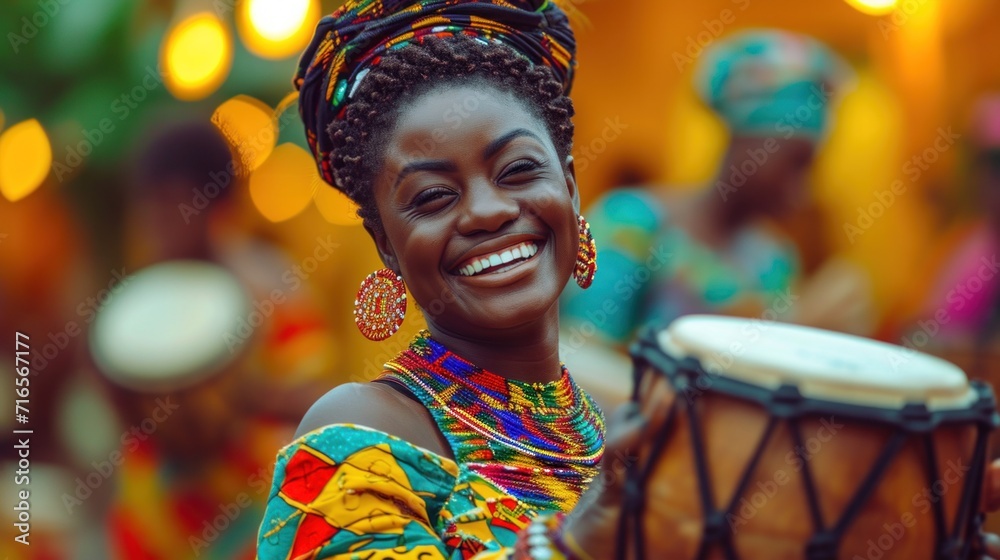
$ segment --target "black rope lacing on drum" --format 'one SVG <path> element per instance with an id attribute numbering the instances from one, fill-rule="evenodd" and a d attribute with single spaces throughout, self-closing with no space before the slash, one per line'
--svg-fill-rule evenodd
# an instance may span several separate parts
<path id="1" fill-rule="evenodd" d="M 737 555 L 733 547 L 731 530 L 725 530 L 725 524 L 731 515 L 735 515 L 738 500 L 742 496 L 752 477 L 777 424 L 777 418 L 771 417 L 755 449 L 751 459 L 742 474 L 728 505 L 724 511 L 720 512 L 713 511 L 706 516 L 706 523 L 705 534 L 698 552 L 697 558 L 701 559 L 706 557 L 712 545 L 721 545 L 728 560 L 737 560 Z M 714 500 L 711 506 L 714 510 Z M 703 511 L 710 511 L 708 508 Z"/>
<path id="2" fill-rule="evenodd" d="M 825 532 L 825 524 L 823 519 L 818 496 L 809 459 L 800 456 L 799 458 L 802 463 L 802 479 L 807 498 L 807 502 L 814 527 L 817 532 Z M 791 431 L 795 449 L 806 449 L 801 433 L 801 429 L 797 417 L 793 417 L 788 420 Z"/>
<path id="3" fill-rule="evenodd" d="M 740 390 L 717 390 L 724 394 L 738 395 L 769 406 L 769 421 L 724 511 L 717 511 L 696 403 L 702 391 L 695 388 L 707 375 L 696 360 L 689 358 L 678 361 L 664 355 L 652 334 L 638 340 L 632 351 L 634 367 L 633 402 L 639 402 L 639 387 L 647 367 L 655 368 L 666 376 L 674 388 L 675 396 L 664 424 L 654 437 L 646 461 L 641 466 L 637 460 L 627 466 L 625 496 L 616 539 L 616 558 L 626 560 L 630 544 L 636 560 L 646 560 L 643 522 L 646 488 L 653 470 L 674 429 L 679 406 L 683 406 L 688 417 L 704 525 L 702 539 L 696 558 L 703 560 L 713 548 L 721 546 L 727 560 L 739 560 L 732 542 L 733 532 L 725 527 L 727 516 L 733 515 L 780 420 L 787 420 L 796 449 L 804 449 L 800 418 L 831 408 L 870 417 L 864 418 L 896 427 L 888 443 L 832 528 L 826 529 L 809 458 L 802 457 L 802 480 L 815 532 L 803 551 L 806 560 L 836 560 L 840 542 L 909 438 L 919 434 L 923 442 L 927 461 L 927 473 L 931 487 L 940 479 L 932 431 L 945 421 L 975 423 L 977 434 L 970 468 L 950 536 L 947 530 L 943 500 L 934 501 L 936 544 L 935 559 L 946 560 L 970 558 L 974 551 L 983 515 L 974 515 L 977 488 L 981 488 L 985 474 L 986 446 L 989 432 L 1000 424 L 992 391 L 986 384 L 972 382 L 980 396 L 972 411 L 948 411 L 934 414 L 921 404 L 908 404 L 901 411 L 823 402 L 803 398 L 794 386 L 784 386 L 772 391 L 724 378 L 715 379 L 720 386 L 734 385 Z M 633 541 L 628 543 L 629 527 Z"/>
<path id="4" fill-rule="evenodd" d="M 976 503 L 979 497 L 975 494 L 976 489 L 982 488 L 986 469 L 985 462 L 989 432 L 981 423 L 977 428 L 976 443 L 970 470 L 966 479 L 961 500 L 952 531 L 949 545 L 956 545 L 962 543 L 962 557 L 969 557 L 972 546 L 979 534 L 972 533 L 974 527 L 977 532 L 982 523 L 982 514 L 976 513 Z M 973 519 L 974 514 L 977 518 Z"/>

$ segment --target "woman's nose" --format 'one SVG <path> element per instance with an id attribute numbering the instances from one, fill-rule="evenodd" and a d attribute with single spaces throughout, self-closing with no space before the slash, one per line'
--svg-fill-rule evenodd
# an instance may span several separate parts
<path id="1" fill-rule="evenodd" d="M 509 192 L 487 180 L 479 180 L 471 184 L 463 195 L 464 201 L 461 218 L 459 224 L 459 231 L 463 234 L 472 234 L 480 231 L 493 232 L 497 231 L 520 216 L 520 206 L 516 200 L 510 196 Z"/>

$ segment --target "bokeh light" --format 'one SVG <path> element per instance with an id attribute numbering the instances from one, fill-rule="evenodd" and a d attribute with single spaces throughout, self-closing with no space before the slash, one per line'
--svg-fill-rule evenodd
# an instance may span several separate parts
<path id="1" fill-rule="evenodd" d="M 212 121 L 230 143 L 238 163 L 238 173 L 246 174 L 258 168 L 271 154 L 277 141 L 278 133 L 276 120 L 273 112 L 267 104 L 250 96 L 238 95 L 219 106 L 213 114 Z"/>
<path id="2" fill-rule="evenodd" d="M 899 0 L 847 0 L 847 3 L 864 13 L 872 15 L 885 15 L 895 10 Z"/>
<path id="3" fill-rule="evenodd" d="M 325 183 L 320 183 L 316 189 L 314 199 L 317 208 L 326 221 L 335 225 L 346 226 L 359 225 L 363 222 L 357 215 L 357 205 L 350 200 L 347 196 Z"/>
<path id="4" fill-rule="evenodd" d="M 10 201 L 17 201 L 29 195 L 42 184 L 48 175 L 52 164 L 52 151 L 50 142 L 41 124 L 34 118 L 14 125 L 0 135 L 0 193 Z"/>
<path id="5" fill-rule="evenodd" d="M 167 89 L 178 99 L 188 101 L 201 99 L 212 93 L 223 83 L 229 72 L 232 62 L 232 42 L 230 34 L 221 21 L 211 13 L 204 12 L 195 14 L 183 20 L 169 31 L 161 49 L 161 55 Z"/>
<path id="6" fill-rule="evenodd" d="M 249 184 L 251 197 L 254 205 L 263 216 L 274 223 L 287 220 L 302 212 L 309 204 L 321 180 L 312 157 L 307 151 L 292 143 L 283 143 L 273 150 L 269 158 L 251 175 Z"/>
<path id="7" fill-rule="evenodd" d="M 263 58 L 274 59 L 285 58 L 299 53 L 310 40 L 321 11 L 318 0 L 245 0 L 239 4 L 236 18 L 238 31 L 243 42 L 250 51 Z"/>

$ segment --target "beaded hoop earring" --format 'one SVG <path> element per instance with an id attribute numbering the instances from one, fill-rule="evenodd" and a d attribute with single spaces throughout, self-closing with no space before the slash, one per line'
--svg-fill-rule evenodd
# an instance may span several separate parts
<path id="1" fill-rule="evenodd" d="M 574 279 L 581 288 L 586 289 L 592 284 L 597 269 L 596 260 L 596 244 L 590 230 L 589 224 L 582 215 L 578 215 L 579 229 L 579 238 L 580 240 L 576 264 L 573 274 Z"/>
<path id="2" fill-rule="evenodd" d="M 370 274 L 362 282 L 354 303 L 354 317 L 359 330 L 369 340 L 378 341 L 385 340 L 397 332 L 403 322 L 407 305 L 405 287 L 402 277 L 386 267 Z"/>

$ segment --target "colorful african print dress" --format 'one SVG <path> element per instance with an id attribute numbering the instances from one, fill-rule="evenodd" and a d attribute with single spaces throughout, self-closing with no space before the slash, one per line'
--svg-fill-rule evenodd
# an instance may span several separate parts
<path id="1" fill-rule="evenodd" d="M 388 364 L 379 381 L 396 385 L 423 403 L 452 447 L 454 461 L 385 433 L 358 425 L 340 424 L 326 426 L 302 436 L 279 452 L 271 494 L 258 539 L 259 560 L 387 558 L 492 560 L 511 557 L 518 533 L 540 514 L 570 511 L 595 475 L 604 451 L 604 420 L 598 407 L 573 381 L 564 367 L 559 381 L 534 384 L 514 381 L 481 369 L 450 352 L 424 331 L 415 338 L 409 348 Z"/>

